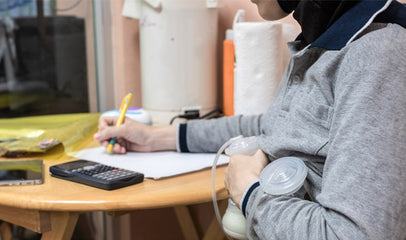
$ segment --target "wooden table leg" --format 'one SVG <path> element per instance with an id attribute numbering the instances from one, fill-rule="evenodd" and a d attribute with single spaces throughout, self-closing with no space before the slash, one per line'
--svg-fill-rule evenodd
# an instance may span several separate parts
<path id="1" fill-rule="evenodd" d="M 43 232 L 41 240 L 70 240 L 72 236 L 75 227 L 79 216 L 79 213 L 67 212 L 52 212 L 50 213 L 51 217 L 51 230 L 49 231 Z"/>
<path id="2" fill-rule="evenodd" d="M 216 216 L 214 215 L 208 228 L 203 238 L 203 240 L 221 240 L 226 239 L 226 238 L 225 234 L 218 221 Z M 219 206 L 219 210 L 222 217 L 223 216 L 227 207 L 228 201 L 228 199 L 225 199 L 218 202 Z"/>
<path id="3" fill-rule="evenodd" d="M 6 222 L 4 222 L 0 224 L 0 238 L 3 240 L 10 240 L 12 239 L 12 235 L 11 228 L 10 224 Z"/>
<path id="4" fill-rule="evenodd" d="M 187 206 L 175 206 L 174 209 L 183 234 L 186 240 L 199 240 L 199 237 L 195 226 L 191 217 L 190 212 Z"/>
<path id="5" fill-rule="evenodd" d="M 45 211 L 33 210 L 27 209 L 23 209 L 0 205 L 0 218 L 6 222 L 20 226 L 39 233 L 49 231 L 51 230 L 50 219 L 50 213 Z"/>

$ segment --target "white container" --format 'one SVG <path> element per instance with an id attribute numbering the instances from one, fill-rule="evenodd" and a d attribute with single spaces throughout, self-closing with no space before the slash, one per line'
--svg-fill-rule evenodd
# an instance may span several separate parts
<path id="1" fill-rule="evenodd" d="M 152 125 L 152 120 L 150 115 L 148 112 L 141 108 L 135 107 L 132 107 L 128 108 L 126 113 L 125 116 L 135 121 L 148 125 Z M 103 113 L 101 116 L 102 117 L 117 117 L 121 114 L 120 113 L 119 109 L 114 109 L 116 110 L 111 110 Z"/>
<path id="2" fill-rule="evenodd" d="M 171 118 L 181 113 L 185 109 L 198 109 L 203 113 L 215 109 L 217 105 L 217 70 L 217 22 L 218 16 L 217 1 L 211 0 L 142 0 L 140 8 L 140 41 L 142 88 L 142 107 L 150 113 L 154 122 L 168 124 Z"/>

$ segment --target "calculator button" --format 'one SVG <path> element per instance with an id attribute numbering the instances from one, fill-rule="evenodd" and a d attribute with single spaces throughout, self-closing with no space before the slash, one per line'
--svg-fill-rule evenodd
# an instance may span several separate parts
<path id="1" fill-rule="evenodd" d="M 82 168 L 85 170 L 92 170 L 96 167 L 94 166 L 86 166 Z"/>

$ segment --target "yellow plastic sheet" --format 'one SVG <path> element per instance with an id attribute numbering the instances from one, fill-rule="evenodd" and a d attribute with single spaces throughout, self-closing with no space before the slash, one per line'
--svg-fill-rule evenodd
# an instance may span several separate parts
<path id="1" fill-rule="evenodd" d="M 84 113 L 82 114 L 66 114 L 29 117 L 5 119 L 0 119 L 0 156 L 10 156 L 33 153 L 42 153 L 59 144 L 62 143 L 67 154 L 72 151 L 76 144 L 97 130 L 97 124 L 100 114 L 92 113 Z"/>

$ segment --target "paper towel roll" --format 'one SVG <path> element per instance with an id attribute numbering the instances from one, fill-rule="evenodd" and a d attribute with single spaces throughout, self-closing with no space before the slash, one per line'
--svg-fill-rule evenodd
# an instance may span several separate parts
<path id="1" fill-rule="evenodd" d="M 294 39 L 296 34 L 296 30 L 295 26 L 278 22 L 235 22 L 233 27 L 236 59 L 236 67 L 234 77 L 234 114 L 237 115 L 241 114 L 246 115 L 259 114 L 267 111 L 273 100 L 290 56 L 286 43 Z"/>

